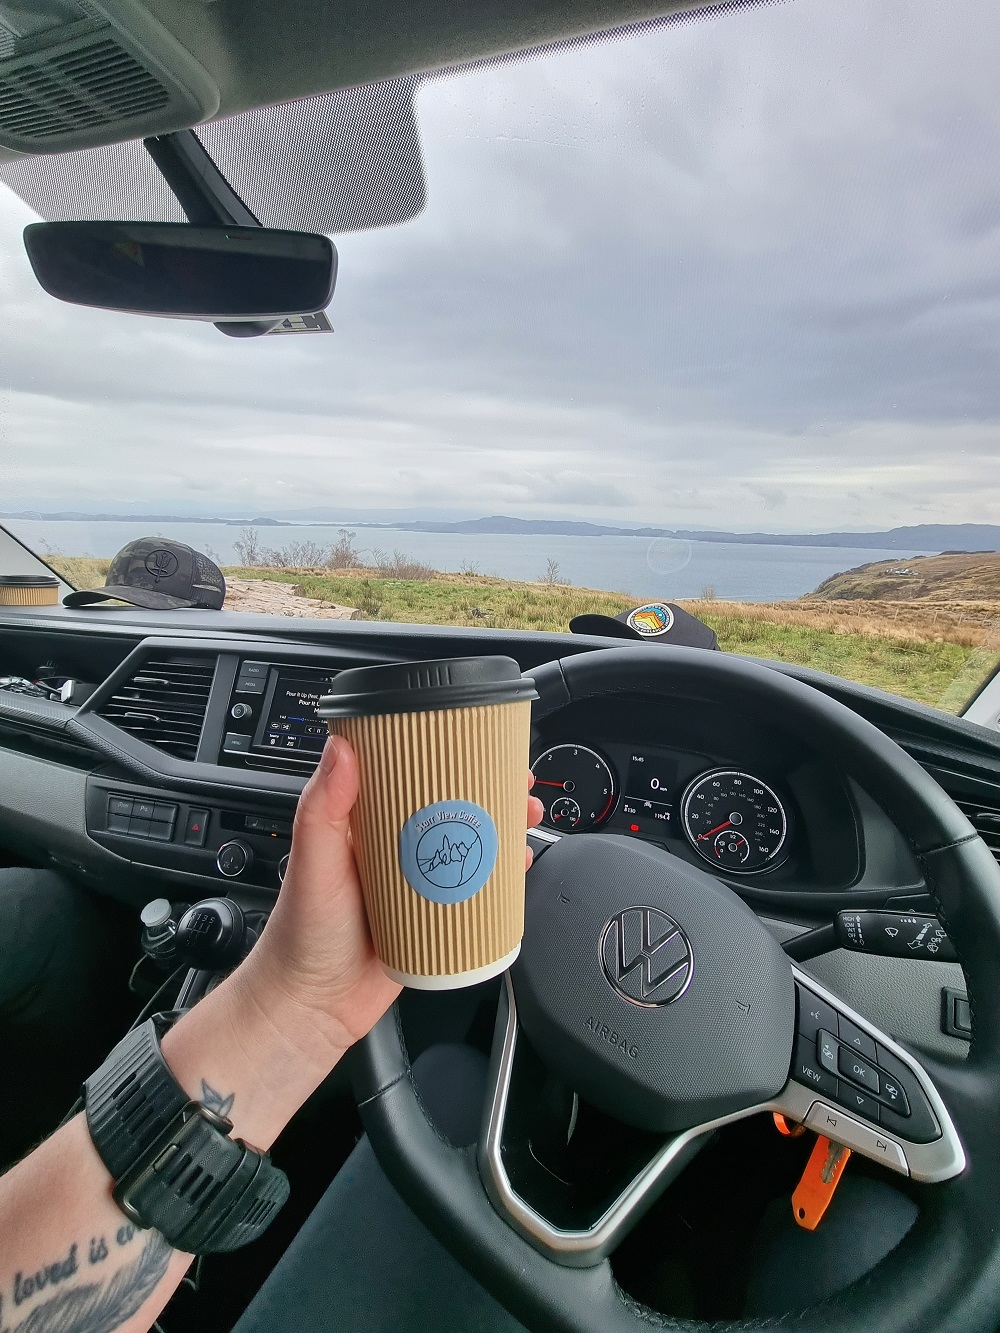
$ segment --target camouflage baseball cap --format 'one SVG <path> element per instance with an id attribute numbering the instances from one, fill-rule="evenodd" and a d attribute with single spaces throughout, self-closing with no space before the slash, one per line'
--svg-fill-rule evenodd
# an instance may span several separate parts
<path id="1" fill-rule="evenodd" d="M 118 600 L 149 609 L 173 609 L 199 607 L 222 609 L 226 588 L 224 577 L 215 563 L 186 544 L 157 537 L 144 537 L 129 543 L 118 552 L 111 562 L 104 587 L 100 589 L 75 591 L 63 598 L 65 606 L 79 606 L 106 600 Z"/>

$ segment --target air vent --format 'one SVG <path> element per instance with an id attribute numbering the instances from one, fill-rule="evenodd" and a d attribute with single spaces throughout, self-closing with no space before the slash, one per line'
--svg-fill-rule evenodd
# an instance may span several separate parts
<path id="1" fill-rule="evenodd" d="M 170 94 L 156 78 L 113 40 L 100 38 L 76 50 L 20 63 L 0 84 L 0 124 L 5 134 L 39 144 L 48 139 L 148 115 L 169 104 Z"/>
<path id="2" fill-rule="evenodd" d="M 966 799 L 957 799 L 956 803 L 962 809 L 993 854 L 1000 863 L 1000 810 L 987 804 Z"/>
<path id="3" fill-rule="evenodd" d="M 191 760 L 195 758 L 206 713 L 216 665 L 216 659 L 171 657 L 148 661 L 97 710 L 98 715 L 144 743 L 162 750 L 180 759 Z"/>

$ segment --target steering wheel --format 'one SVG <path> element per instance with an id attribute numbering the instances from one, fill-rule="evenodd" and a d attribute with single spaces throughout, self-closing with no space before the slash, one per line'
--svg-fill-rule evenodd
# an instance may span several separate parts
<path id="1" fill-rule="evenodd" d="M 804 1333 L 979 1333 L 994 1333 L 1000 1320 L 1000 946 L 1000 867 L 959 809 L 917 762 L 868 722 L 810 686 L 740 658 L 682 648 L 651 652 L 648 647 L 594 651 L 547 664 L 533 672 L 539 719 L 574 701 L 605 696 L 718 701 L 773 717 L 862 785 L 887 812 L 919 858 L 931 896 L 962 959 L 976 1034 L 965 1062 L 919 1059 L 796 968 L 752 911 L 725 884 L 654 845 L 610 834 L 554 838 L 528 874 L 525 939 L 502 994 L 479 1148 L 455 1149 L 433 1126 L 416 1095 L 398 1018 L 391 1010 L 353 1052 L 352 1081 L 366 1131 L 388 1179 L 434 1235 L 513 1314 L 537 1333 L 647 1333 L 650 1326 L 695 1333 L 708 1325 L 665 1317 L 635 1302 L 616 1284 L 607 1255 L 718 1127 L 762 1111 L 777 1110 L 924 1184 L 917 1220 L 903 1241 L 872 1273 L 825 1302 L 788 1316 Z M 548 1068 L 621 1133 L 604 1133 L 613 1162 L 596 1195 L 562 1194 L 541 1184 L 525 1149 L 524 1109 Z M 746 1333 L 775 1325 L 775 1320 L 712 1324 L 713 1332 Z"/>

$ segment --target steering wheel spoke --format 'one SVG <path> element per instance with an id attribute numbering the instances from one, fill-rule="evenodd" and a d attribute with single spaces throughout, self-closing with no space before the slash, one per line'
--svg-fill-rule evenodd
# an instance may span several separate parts
<path id="1" fill-rule="evenodd" d="M 710 1138 L 718 1124 L 711 1123 L 667 1137 L 622 1124 L 579 1102 L 579 1097 L 558 1083 L 568 1101 L 561 1118 L 552 1106 L 552 1078 L 531 1046 L 519 1022 L 513 987 L 508 974 L 500 1000 L 487 1100 L 478 1156 L 480 1175 L 494 1207 L 527 1241 L 552 1260 L 568 1267 L 587 1267 L 598 1263 L 612 1251 Z M 536 1132 L 547 1111 L 551 1129 Z"/>

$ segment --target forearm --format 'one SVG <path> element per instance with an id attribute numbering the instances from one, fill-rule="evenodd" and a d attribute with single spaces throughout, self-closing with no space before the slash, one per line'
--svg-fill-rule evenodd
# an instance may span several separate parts
<path id="1" fill-rule="evenodd" d="M 80 1114 L 0 1179 L 0 1328 L 5 1333 L 106 1333 L 120 1329 L 135 1333 L 148 1329 L 182 1278 L 191 1258 L 172 1251 L 157 1232 L 134 1229 L 112 1201 L 110 1178 L 91 1141 L 84 1116 Z"/>
<path id="2" fill-rule="evenodd" d="M 67 1124 L 0 1180 L 0 1330 L 6 1333 L 141 1333 L 150 1327 L 182 1278 L 191 1257 L 172 1251 L 156 1232 L 133 1228 L 113 1201 L 111 1179 L 92 1142 L 82 1114 Z M 233 1122 L 234 1135 L 261 1149 L 267 1148 L 338 1058 L 341 1048 L 318 1032 L 304 1050 L 307 1026 L 302 1015 L 290 1010 L 290 1002 L 245 965 L 168 1032 L 161 1047 L 173 1074 L 193 1099 L 216 1103 Z"/>

